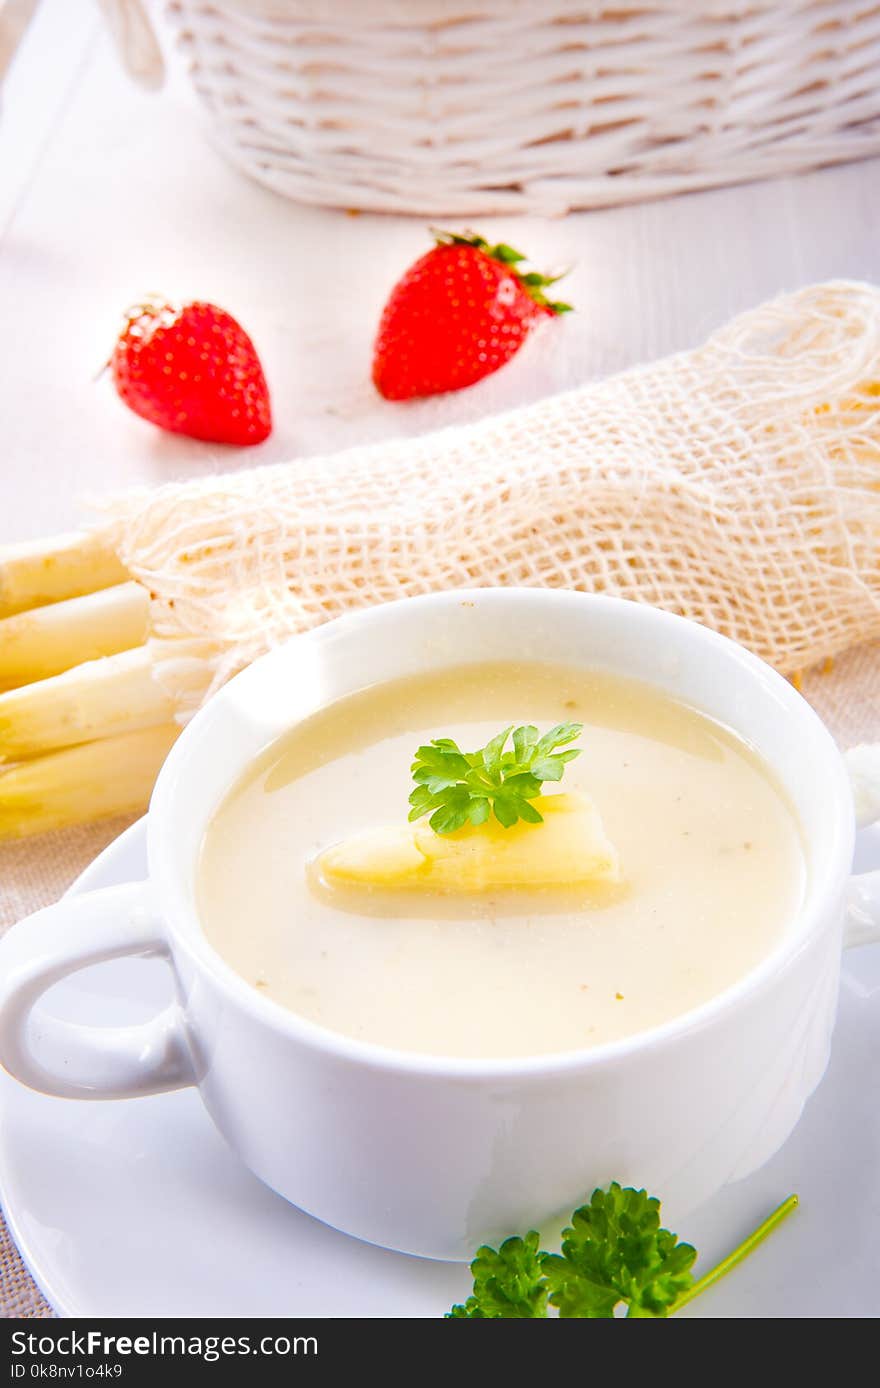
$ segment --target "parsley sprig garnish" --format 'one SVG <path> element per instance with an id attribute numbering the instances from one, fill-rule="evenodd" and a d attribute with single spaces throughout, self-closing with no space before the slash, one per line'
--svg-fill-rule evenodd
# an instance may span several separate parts
<path id="1" fill-rule="evenodd" d="M 574 1212 L 570 1226 L 563 1231 L 560 1254 L 539 1251 L 539 1236 L 535 1232 L 506 1239 L 497 1251 L 484 1245 L 470 1266 L 474 1280 L 473 1293 L 464 1304 L 454 1306 L 446 1318 L 547 1318 L 549 1305 L 556 1308 L 560 1318 L 614 1318 L 617 1306 L 625 1306 L 627 1318 L 666 1318 L 739 1264 L 799 1203 L 796 1195 L 789 1196 L 761 1225 L 715 1268 L 696 1281 L 691 1273 L 697 1250 L 660 1225 L 660 1202 L 644 1192 L 612 1183 L 607 1191 L 595 1190 L 589 1203 Z"/>
<path id="2" fill-rule="evenodd" d="M 660 1201 L 641 1191 L 614 1184 L 606 1191 L 596 1190 L 589 1204 L 573 1212 L 571 1226 L 563 1230 L 561 1255 L 547 1254 L 542 1261 L 542 1269 L 550 1289 L 550 1302 L 557 1307 L 561 1318 L 611 1318 L 618 1303 L 625 1303 L 629 1317 L 665 1317 L 693 1281 L 690 1270 L 696 1258 L 696 1249 L 660 1226 Z"/>
<path id="3" fill-rule="evenodd" d="M 544 818 L 531 802 L 540 794 L 543 781 L 560 781 L 567 763 L 579 755 L 581 749 L 568 747 L 584 730 L 581 723 L 560 723 L 541 736 L 535 725 L 508 726 L 480 750 L 465 754 L 451 738 L 440 738 L 418 748 L 411 770 L 417 786 L 410 795 L 410 822 L 430 813 L 430 825 L 437 834 L 449 834 L 469 823 L 476 826 L 485 823 L 491 813 L 506 828 L 521 820 L 539 824 Z M 512 745 L 506 747 L 512 733 Z"/>
<path id="4" fill-rule="evenodd" d="M 539 1251 L 539 1235 L 533 1231 L 523 1238 L 516 1236 L 506 1239 L 497 1251 L 487 1246 L 481 1247 L 470 1266 L 474 1281 L 474 1291 L 465 1304 L 452 1307 L 446 1318 L 539 1318 L 547 1316 L 548 1287 L 543 1272 L 542 1260 L 546 1255 Z"/>

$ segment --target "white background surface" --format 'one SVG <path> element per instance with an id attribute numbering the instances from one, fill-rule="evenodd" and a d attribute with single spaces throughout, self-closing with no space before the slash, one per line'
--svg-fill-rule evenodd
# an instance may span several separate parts
<path id="1" fill-rule="evenodd" d="M 121 72 L 93 0 L 44 0 L 6 78 L 0 122 L 0 417 L 3 423 L 0 541 L 49 532 L 77 521 L 81 497 L 144 482 L 155 483 L 424 429 L 511 405 L 697 342 L 729 316 L 774 293 L 823 277 L 880 277 L 880 160 L 808 175 L 554 221 L 521 218 L 481 219 L 480 230 L 527 250 L 540 267 L 574 266 L 563 293 L 579 311 L 545 329 L 500 375 L 460 395 L 406 406 L 381 401 L 369 382 L 371 342 L 384 297 L 399 274 L 428 244 L 424 221 L 296 207 L 243 179 L 211 150 L 181 72 L 162 93 L 142 93 Z M 150 290 L 215 300 L 240 319 L 255 339 L 272 387 L 277 423 L 270 441 L 243 454 L 162 434 L 133 416 L 116 400 L 109 379 L 93 380 L 108 356 L 124 307 Z"/>

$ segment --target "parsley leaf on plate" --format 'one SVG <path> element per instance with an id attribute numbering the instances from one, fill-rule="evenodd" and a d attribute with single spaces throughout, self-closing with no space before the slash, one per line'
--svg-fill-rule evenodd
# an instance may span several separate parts
<path id="1" fill-rule="evenodd" d="M 697 1251 L 660 1226 L 660 1202 L 645 1192 L 614 1183 L 606 1190 L 595 1190 L 589 1203 L 574 1211 L 570 1226 L 563 1230 L 560 1254 L 539 1251 L 539 1234 L 508 1238 L 497 1251 L 481 1246 L 471 1267 L 474 1280 L 473 1293 L 463 1305 L 455 1305 L 445 1318 L 549 1318 L 548 1306 L 556 1310 L 559 1318 L 614 1318 L 619 1307 L 626 1307 L 627 1318 L 666 1318 L 725 1276 L 756 1248 L 799 1203 L 796 1194 L 788 1197 L 722 1261 L 695 1281 L 691 1272 Z"/>
<path id="2" fill-rule="evenodd" d="M 557 1307 L 561 1318 L 612 1318 L 619 1303 L 626 1304 L 629 1317 L 665 1317 L 693 1281 L 691 1270 L 697 1251 L 660 1226 L 660 1202 L 642 1190 L 623 1189 L 615 1182 L 605 1191 L 595 1190 L 589 1204 L 573 1212 L 571 1226 L 563 1230 L 561 1255 L 545 1254 L 542 1264 L 550 1290 L 550 1303 Z"/>
<path id="3" fill-rule="evenodd" d="M 487 1246 L 481 1247 L 471 1265 L 474 1281 L 474 1291 L 464 1305 L 453 1306 L 447 1318 L 539 1318 L 547 1316 L 547 1287 L 542 1271 L 542 1254 L 538 1251 L 539 1235 L 533 1231 L 522 1238 L 516 1236 L 506 1239 L 497 1251 Z"/>

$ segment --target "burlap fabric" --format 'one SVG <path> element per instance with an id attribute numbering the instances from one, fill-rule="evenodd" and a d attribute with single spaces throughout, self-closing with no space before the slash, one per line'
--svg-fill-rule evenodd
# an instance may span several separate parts
<path id="1" fill-rule="evenodd" d="M 7 927 L 23 915 L 56 899 L 92 858 L 124 828 L 126 822 L 118 820 L 46 837 L 29 843 L 0 847 L 0 927 Z M 880 741 L 880 642 L 860 647 L 837 660 L 830 671 L 813 670 L 804 677 L 803 690 L 844 748 L 863 741 Z M 51 1311 L 26 1272 L 4 1228 L 0 1227 L 0 1313 L 4 1317 L 37 1317 L 51 1315 Z"/>

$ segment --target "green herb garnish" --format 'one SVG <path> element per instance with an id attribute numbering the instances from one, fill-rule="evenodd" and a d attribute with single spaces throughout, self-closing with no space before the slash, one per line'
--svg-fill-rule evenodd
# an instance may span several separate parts
<path id="1" fill-rule="evenodd" d="M 563 1230 L 560 1255 L 539 1251 L 539 1235 L 533 1231 L 522 1238 L 515 1236 L 504 1241 L 498 1250 L 481 1246 L 471 1266 L 474 1280 L 473 1293 L 463 1305 L 455 1305 L 445 1318 L 547 1318 L 549 1304 L 557 1309 L 560 1318 L 614 1318 L 618 1306 L 626 1306 L 626 1317 L 667 1318 L 736 1266 L 798 1205 L 797 1195 L 789 1196 L 753 1233 L 711 1271 L 696 1281 L 691 1272 L 697 1251 L 660 1226 L 660 1202 L 644 1192 L 612 1183 L 607 1191 L 595 1190 L 589 1204 L 573 1212 L 571 1226 Z"/>
<path id="2" fill-rule="evenodd" d="M 474 1281 L 474 1291 L 465 1304 L 454 1306 L 445 1318 L 547 1318 L 548 1285 L 543 1273 L 542 1260 L 547 1256 L 539 1251 L 539 1235 L 532 1230 L 524 1239 L 517 1236 L 506 1239 L 497 1251 L 487 1246 L 481 1247 L 470 1266 Z"/>
<path id="3" fill-rule="evenodd" d="M 581 753 L 579 748 L 556 751 L 574 741 L 584 729 L 581 723 L 562 723 L 540 736 L 535 725 L 509 726 L 477 752 L 464 753 L 451 738 L 437 739 L 418 749 L 411 769 L 416 786 L 409 797 L 411 822 L 431 813 L 430 824 L 437 834 L 450 834 L 469 822 L 475 826 L 486 822 L 491 812 L 505 828 L 521 820 L 539 824 L 544 818 L 530 802 L 540 794 L 543 781 L 560 781 L 566 764 Z M 504 750 L 512 733 L 512 748 Z"/>

